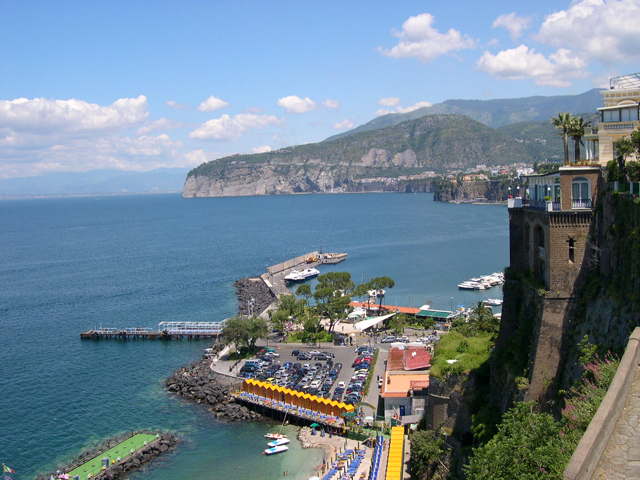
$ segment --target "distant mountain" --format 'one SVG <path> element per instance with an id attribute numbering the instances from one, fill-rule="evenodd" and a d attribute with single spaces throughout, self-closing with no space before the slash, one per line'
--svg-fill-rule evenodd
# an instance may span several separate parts
<path id="1" fill-rule="evenodd" d="M 441 173 L 453 169 L 464 169 L 478 164 L 503 165 L 518 162 L 531 162 L 535 160 L 524 144 L 498 131 L 462 115 L 431 115 L 384 128 L 357 133 L 331 141 L 295 146 L 260 154 L 231 156 L 205 163 L 189 172 L 183 191 L 183 197 L 233 196 L 336 191 L 352 191 L 355 182 L 378 177 L 395 178 L 431 170 Z"/>
<path id="2" fill-rule="evenodd" d="M 146 172 L 124 172 L 120 170 L 97 170 L 86 172 L 53 173 L 41 176 L 4 179 L 0 179 L 0 195 L 63 195 L 162 192 L 178 192 L 182 190 L 185 177 L 189 170 L 188 168 L 162 168 Z"/>
<path id="3" fill-rule="evenodd" d="M 498 128 L 503 126 L 527 121 L 532 122 L 546 122 L 559 111 L 576 113 L 581 112 L 595 113 L 598 107 L 602 106 L 602 97 L 599 93 L 601 89 L 592 89 L 582 94 L 546 97 L 538 96 L 510 99 L 480 100 L 450 100 L 404 114 L 390 114 L 378 117 L 365 124 L 343 133 L 329 137 L 324 141 L 330 141 L 356 133 L 384 128 L 393 125 L 425 116 L 437 114 L 458 114 L 467 116 L 492 128 Z"/>

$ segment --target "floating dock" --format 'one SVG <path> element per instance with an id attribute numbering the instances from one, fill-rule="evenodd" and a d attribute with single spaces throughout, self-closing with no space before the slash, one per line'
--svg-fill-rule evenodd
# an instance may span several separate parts
<path id="1" fill-rule="evenodd" d="M 163 322 L 159 323 L 157 329 L 143 327 L 127 328 L 113 328 L 101 327 L 81 333 L 81 339 L 155 339 L 159 340 L 170 339 L 183 339 L 194 340 L 216 338 L 221 335 L 224 327 L 225 321 L 220 322 Z"/>

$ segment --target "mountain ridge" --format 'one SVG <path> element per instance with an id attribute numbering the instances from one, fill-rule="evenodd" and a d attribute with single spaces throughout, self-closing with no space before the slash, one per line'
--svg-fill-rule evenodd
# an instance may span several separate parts
<path id="1" fill-rule="evenodd" d="M 326 138 L 325 142 L 357 133 L 384 128 L 395 124 L 433 114 L 447 114 L 452 113 L 465 115 L 488 126 L 496 129 L 505 125 L 527 121 L 538 122 L 547 121 L 559 111 L 584 112 L 594 112 L 602 105 L 601 89 L 595 88 L 581 94 L 576 95 L 536 96 L 508 99 L 472 100 L 451 99 L 428 107 L 424 107 L 407 113 L 392 113 L 378 117 L 351 130 Z"/>

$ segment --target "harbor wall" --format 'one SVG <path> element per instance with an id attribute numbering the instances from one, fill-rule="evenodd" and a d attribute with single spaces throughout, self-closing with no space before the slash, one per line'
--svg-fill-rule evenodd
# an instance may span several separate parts
<path id="1" fill-rule="evenodd" d="M 307 259 L 311 257 L 318 257 L 319 253 L 318 251 L 314 251 L 283 262 L 267 268 L 268 275 L 275 275 L 294 268 L 306 263 Z"/>

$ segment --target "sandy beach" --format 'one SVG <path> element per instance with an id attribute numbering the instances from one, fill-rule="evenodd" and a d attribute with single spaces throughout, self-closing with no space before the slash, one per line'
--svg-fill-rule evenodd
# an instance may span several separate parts
<path id="1" fill-rule="evenodd" d="M 301 427 L 298 437 L 304 448 L 320 448 L 323 452 L 323 457 L 328 467 L 335 460 L 337 455 L 346 449 L 351 449 L 362 448 L 365 446 L 361 442 L 351 439 L 346 439 L 342 437 L 325 435 L 324 437 L 319 434 L 312 435 L 310 427 Z M 368 447 L 365 456 L 356 474 L 353 478 L 358 479 L 369 471 L 374 450 Z M 313 476 L 322 477 L 323 475 L 322 464 L 314 466 L 309 471 L 309 476 L 298 480 L 307 480 Z M 386 465 L 386 456 L 383 456 L 383 460 Z M 339 477 L 336 475 L 334 479 Z"/>

